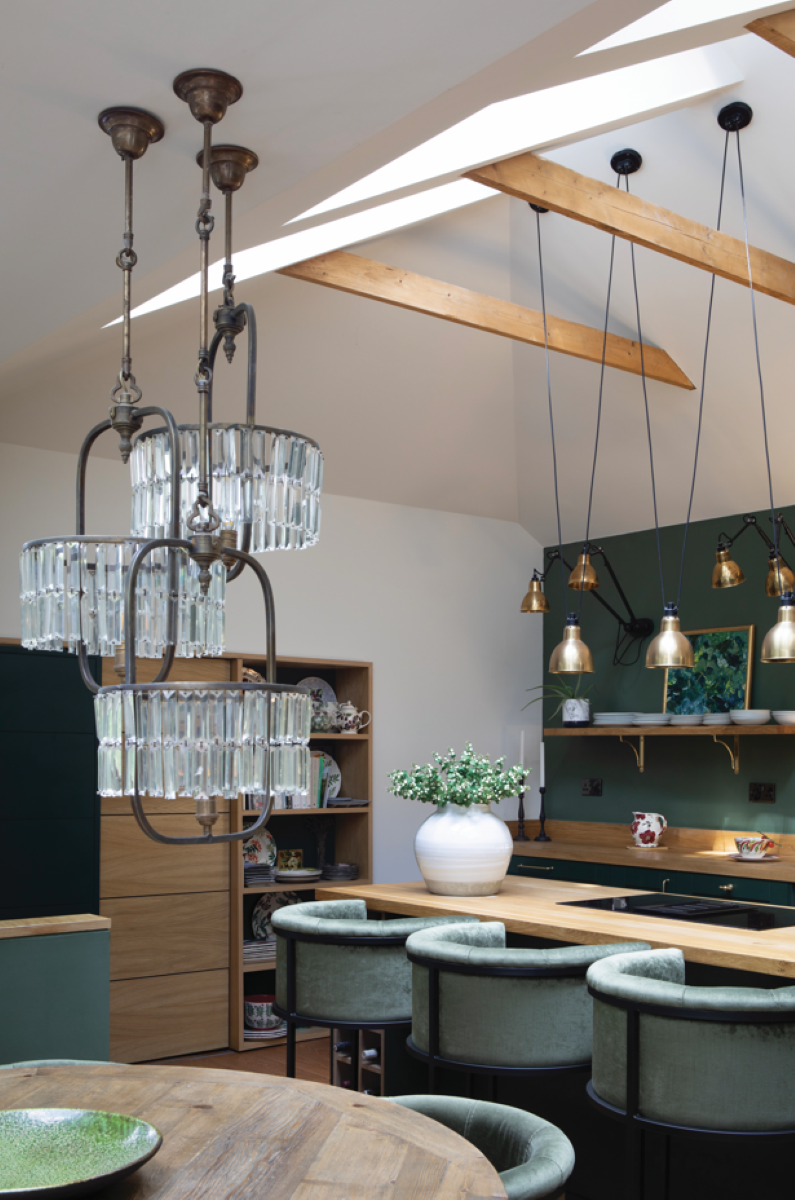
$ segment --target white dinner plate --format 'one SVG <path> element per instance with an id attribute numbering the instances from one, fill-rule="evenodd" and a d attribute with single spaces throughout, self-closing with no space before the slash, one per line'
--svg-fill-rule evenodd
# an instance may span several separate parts
<path id="1" fill-rule="evenodd" d="M 337 704 L 337 698 L 333 688 L 324 680 L 317 677 L 307 677 L 299 681 L 297 686 L 308 688 L 311 694 L 312 703 L 328 703 Z"/>

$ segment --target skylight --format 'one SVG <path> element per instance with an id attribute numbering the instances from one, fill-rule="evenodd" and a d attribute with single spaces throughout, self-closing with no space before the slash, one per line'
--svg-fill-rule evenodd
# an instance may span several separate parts
<path id="1" fill-rule="evenodd" d="M 300 261 L 387 233 L 391 231 L 496 196 L 492 189 L 467 180 L 459 180 L 454 182 L 394 201 L 259 245 L 233 255 L 233 267 L 237 282 L 287 266 Z M 198 272 L 135 308 L 130 316 L 137 317 L 198 296 L 200 289 Z M 222 287 L 222 264 L 220 260 L 211 265 L 209 271 L 209 285 L 211 292 Z M 120 323 L 121 317 L 103 328 Z"/>
<path id="2" fill-rule="evenodd" d="M 717 89 L 739 82 L 742 77 L 734 63 L 719 49 L 712 47 L 687 51 L 575 81 L 490 105 L 294 218 L 294 222 L 433 179 L 447 176 L 528 150 L 558 144 L 577 135 L 583 137 L 600 128 L 652 116 L 655 112 L 697 99 Z M 687 4 L 704 4 L 707 0 L 682 0 Z"/>
<path id="3" fill-rule="evenodd" d="M 756 9 L 746 0 L 669 0 L 665 4 L 621 29 L 614 34 L 582 52 L 580 56 L 625 45 L 734 16 L 746 14 Z M 756 6 L 762 8 L 770 6 Z"/>

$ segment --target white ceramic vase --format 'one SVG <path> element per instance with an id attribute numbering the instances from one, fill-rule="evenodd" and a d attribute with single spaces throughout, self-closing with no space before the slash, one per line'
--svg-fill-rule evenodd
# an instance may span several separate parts
<path id="1" fill-rule="evenodd" d="M 563 726 L 588 726 L 590 719 L 590 701 L 587 699 L 575 698 L 577 699 L 566 699 L 563 705 Z"/>
<path id="2" fill-rule="evenodd" d="M 507 870 L 513 847 L 513 840 L 505 822 L 491 812 L 489 804 L 478 804 L 467 807 L 451 803 L 437 806 L 437 810 L 422 824 L 415 837 L 414 848 L 418 865 L 429 891 L 436 894 L 459 896 L 492 895 L 498 893 Z"/>

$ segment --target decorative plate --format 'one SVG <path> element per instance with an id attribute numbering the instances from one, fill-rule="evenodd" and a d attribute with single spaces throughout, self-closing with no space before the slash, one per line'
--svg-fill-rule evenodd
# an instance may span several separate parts
<path id="1" fill-rule="evenodd" d="M 277 848 L 273 836 L 268 830 L 263 828 L 259 830 L 253 836 L 242 843 L 244 863 L 248 865 L 256 864 L 270 867 L 275 865 L 277 858 Z"/>
<path id="2" fill-rule="evenodd" d="M 745 862 L 759 862 L 780 861 L 780 856 L 776 855 L 748 856 L 744 856 L 738 853 L 732 853 L 727 856 L 734 860 Z"/>
<path id="3" fill-rule="evenodd" d="M 316 677 L 309 677 L 300 680 L 297 686 L 301 687 L 305 687 L 309 689 L 313 703 L 337 703 L 337 698 L 333 689 L 326 681 Z"/>
<path id="4" fill-rule="evenodd" d="M 327 798 L 335 798 L 340 795 L 341 785 L 341 772 L 339 767 L 334 758 L 329 755 L 324 753 L 323 776 L 323 790 L 326 791 L 326 781 L 328 778 L 328 783 Z"/>
<path id="5" fill-rule="evenodd" d="M 0 1197 L 73 1197 L 98 1191 L 134 1172 L 156 1153 L 163 1142 L 158 1130 L 144 1121 L 128 1115 L 81 1109 L 48 1108 L 0 1111 Z"/>
<path id="6" fill-rule="evenodd" d="M 322 874 L 322 869 L 286 869 L 276 871 L 277 880 L 287 882 L 307 882 L 311 880 L 319 878 Z"/>
<path id="7" fill-rule="evenodd" d="M 252 931 L 254 938 L 259 939 L 273 938 L 275 934 L 271 923 L 271 917 L 274 911 L 281 907 L 302 902 L 301 893 L 286 891 L 284 892 L 267 893 L 260 898 L 253 910 L 251 920 Z"/>
<path id="8" fill-rule="evenodd" d="M 267 681 L 263 675 L 254 669 L 249 667 L 244 666 L 242 670 L 243 682 L 248 683 L 266 683 Z"/>

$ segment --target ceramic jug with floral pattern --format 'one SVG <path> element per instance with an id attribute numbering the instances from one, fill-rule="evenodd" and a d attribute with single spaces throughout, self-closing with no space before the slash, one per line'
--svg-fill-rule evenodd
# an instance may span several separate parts
<path id="1" fill-rule="evenodd" d="M 644 812 L 633 812 L 633 820 L 630 827 L 635 845 L 641 848 L 651 849 L 658 846 L 662 835 L 667 827 L 667 821 L 661 814 Z"/>

